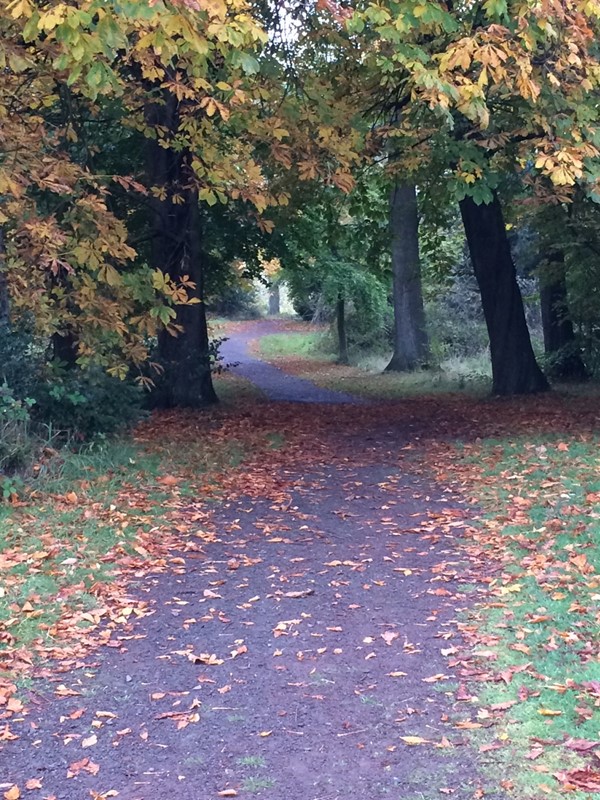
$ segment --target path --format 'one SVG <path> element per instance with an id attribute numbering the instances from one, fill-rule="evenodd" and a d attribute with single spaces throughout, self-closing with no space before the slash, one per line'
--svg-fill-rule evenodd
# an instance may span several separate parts
<path id="1" fill-rule="evenodd" d="M 199 553 L 182 554 L 176 571 L 142 581 L 137 588 L 155 603 L 155 612 L 113 635 L 113 647 L 103 649 L 78 670 L 50 681 L 36 700 L 31 714 L 10 727 L 21 738 L 6 743 L 0 766 L 0 785 L 38 780 L 44 789 L 30 796 L 68 800 L 117 797 L 121 800 L 203 800 L 231 796 L 268 798 L 272 800 L 432 800 L 450 795 L 458 800 L 479 796 L 477 772 L 463 731 L 447 723 L 469 717 L 468 704 L 455 702 L 456 678 L 451 656 L 458 641 L 452 617 L 463 602 L 453 520 L 458 513 L 456 498 L 398 469 L 398 449 L 407 444 L 386 434 L 359 430 L 335 442 L 336 458 L 305 471 L 292 468 L 280 475 L 278 493 L 263 500 L 242 496 L 216 509 L 208 526 L 216 539 Z M 190 502 L 190 516 L 201 506 Z"/>
<path id="2" fill-rule="evenodd" d="M 286 373 L 277 367 L 261 360 L 252 353 L 250 347 L 252 341 L 265 335 L 282 332 L 281 325 L 276 321 L 258 321 L 245 323 L 243 329 L 231 331 L 221 348 L 221 354 L 226 364 L 232 364 L 232 371 L 250 380 L 263 391 L 270 400 L 309 403 L 360 403 L 362 400 L 342 392 L 333 391 L 322 388 L 309 381 Z"/>

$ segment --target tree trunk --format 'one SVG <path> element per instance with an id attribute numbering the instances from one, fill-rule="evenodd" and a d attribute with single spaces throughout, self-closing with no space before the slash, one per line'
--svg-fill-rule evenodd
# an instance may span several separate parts
<path id="1" fill-rule="evenodd" d="M 164 371 L 153 394 L 154 404 L 160 407 L 198 407 L 217 402 L 211 375 L 211 357 L 204 299 L 204 277 L 201 222 L 197 189 L 190 188 L 191 178 L 186 179 L 186 156 L 150 140 L 148 146 L 148 172 L 150 183 L 165 189 L 165 198 L 151 198 L 153 232 L 151 254 L 152 266 L 166 273 L 176 282 L 186 275 L 197 285 L 188 293 L 201 302 L 193 304 L 175 306 L 177 315 L 172 323 L 182 328 L 176 336 L 163 329 L 158 336 L 158 359 Z M 178 124 L 177 103 L 174 96 L 168 96 L 164 105 L 157 104 L 147 110 L 147 119 L 152 126 L 160 125 L 172 132 L 176 132 Z M 176 193 L 185 198 L 185 203 L 173 203 L 172 198 Z"/>
<path id="2" fill-rule="evenodd" d="M 64 367 L 68 369 L 73 369 L 77 364 L 77 340 L 74 333 L 69 327 L 58 333 L 53 334 L 51 342 L 52 348 L 52 359 L 59 362 Z"/>
<path id="3" fill-rule="evenodd" d="M 548 390 L 547 380 L 536 362 L 525 317 L 523 302 L 516 276 L 516 271 L 509 245 L 501 205 L 495 194 L 492 203 L 477 205 L 470 196 L 460 202 L 460 209 L 472 261 L 482 300 L 482 305 L 489 337 L 493 379 L 493 394 L 510 395 L 534 393 Z"/>
<path id="4" fill-rule="evenodd" d="M 195 288 L 187 291 L 191 298 L 199 299 L 198 303 L 178 306 L 175 323 L 183 328 L 175 337 L 167 331 L 162 331 L 159 336 L 159 359 L 165 370 L 165 379 L 161 394 L 161 407 L 199 407 L 217 402 L 217 397 L 212 383 L 210 346 L 203 294 L 204 290 L 201 227 L 198 196 L 196 190 L 189 190 L 186 194 L 186 217 L 183 221 L 185 236 L 181 253 L 176 263 L 171 265 L 169 274 L 176 280 L 186 274 L 195 284 Z"/>
<path id="5" fill-rule="evenodd" d="M 6 259 L 5 235 L 4 228 L 0 225 L 0 327 L 8 326 L 10 321 L 10 305 Z"/>
<path id="6" fill-rule="evenodd" d="M 589 377 L 576 341 L 573 325 L 568 315 L 568 305 L 564 258 L 564 253 L 554 250 L 548 256 L 551 266 L 551 275 L 546 276 L 542 275 L 540 281 L 540 298 L 545 352 L 551 359 L 550 371 L 553 377 L 563 380 L 585 381 Z"/>
<path id="7" fill-rule="evenodd" d="M 270 287 L 269 296 L 269 315 L 280 315 L 280 288 L 279 284 L 275 284 Z"/>
<path id="8" fill-rule="evenodd" d="M 386 371 L 408 371 L 426 366 L 429 349 L 423 302 L 418 237 L 418 214 L 416 188 L 413 184 L 403 183 L 396 183 L 391 191 L 390 204 L 390 223 L 392 239 L 393 303 L 394 313 L 394 352 Z"/>
<path id="9" fill-rule="evenodd" d="M 338 341 L 338 364 L 349 365 L 349 359 L 345 312 L 345 299 L 341 291 L 338 295 L 336 310 L 336 321 Z"/>

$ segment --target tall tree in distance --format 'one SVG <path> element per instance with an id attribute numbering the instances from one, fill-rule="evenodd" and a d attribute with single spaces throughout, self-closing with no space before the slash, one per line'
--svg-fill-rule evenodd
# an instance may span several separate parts
<path id="1" fill-rule="evenodd" d="M 423 300 L 419 246 L 419 223 L 416 186 L 411 182 L 396 180 L 391 188 L 390 197 L 391 259 L 392 265 L 393 289 L 392 299 L 394 314 L 393 355 L 385 370 L 389 371 L 409 371 L 424 367 L 427 363 L 429 349 Z"/>
<path id="2" fill-rule="evenodd" d="M 470 253 L 482 300 L 482 304 L 490 341 L 493 383 L 492 392 L 501 395 L 534 393 L 546 390 L 549 384 L 536 361 L 527 326 L 521 294 L 518 284 L 502 211 L 498 198 L 496 194 L 490 203 L 477 204 L 471 197 L 466 197 L 459 203 Z"/>
<path id="3" fill-rule="evenodd" d="M 406 162 L 407 174 L 428 174 L 428 184 L 446 184 L 454 200 L 459 202 L 480 284 L 490 339 L 495 391 L 502 394 L 529 393 L 547 388 L 532 351 L 496 193 L 505 177 L 518 178 L 535 203 L 570 201 L 576 183 L 585 183 L 592 188 L 599 179 L 598 154 L 599 113 L 596 99 L 600 76 L 597 48 L 600 21 L 598 6 L 566 0 L 558 4 L 528 0 L 516 6 L 497 0 L 480 5 L 448 5 L 438 0 L 407 1 L 357 4 L 345 25 L 360 42 L 360 60 L 367 96 L 371 74 L 371 106 L 387 114 L 389 131 Z M 502 268 L 502 293 L 492 306 L 488 291 L 494 271 Z M 500 250 L 482 247 L 484 229 Z M 517 327 L 512 339 L 507 337 L 513 325 Z M 377 135 L 386 135 L 382 124 Z M 403 136 L 407 147 L 399 147 Z"/>

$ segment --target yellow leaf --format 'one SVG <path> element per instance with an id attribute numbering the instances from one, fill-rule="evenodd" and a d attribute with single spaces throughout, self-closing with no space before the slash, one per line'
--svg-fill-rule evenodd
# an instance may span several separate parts
<path id="1" fill-rule="evenodd" d="M 518 584 L 513 584 L 509 586 L 504 586 L 499 589 L 497 594 L 504 595 L 513 593 L 517 593 L 521 592 L 522 585 Z"/>
<path id="2" fill-rule="evenodd" d="M 83 739 L 81 744 L 82 748 L 86 748 L 95 745 L 97 742 L 97 737 L 94 733 L 92 735 L 84 739 Z"/>
<path id="3" fill-rule="evenodd" d="M 545 708 L 540 708 L 542 709 L 538 709 L 538 713 L 543 716 L 552 717 L 557 716 L 561 716 L 562 712 L 558 710 L 549 709 Z"/>
<path id="4" fill-rule="evenodd" d="M 268 730 L 270 731 L 263 731 L 259 733 L 259 736 L 264 738 L 269 736 L 272 734 L 272 730 Z"/>
<path id="5" fill-rule="evenodd" d="M 418 736 L 412 736 L 401 736 L 400 739 L 408 745 L 413 746 L 430 743 L 431 741 Z"/>

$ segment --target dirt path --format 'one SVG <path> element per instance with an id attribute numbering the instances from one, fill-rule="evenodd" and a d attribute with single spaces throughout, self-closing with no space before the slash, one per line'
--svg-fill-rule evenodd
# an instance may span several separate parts
<path id="1" fill-rule="evenodd" d="M 345 393 L 324 389 L 307 380 L 293 376 L 273 365 L 260 360 L 251 351 L 250 346 L 253 341 L 265 335 L 284 332 L 281 324 L 274 320 L 246 322 L 242 329 L 233 330 L 228 335 L 228 340 L 222 345 L 221 352 L 225 362 L 232 365 L 232 371 L 250 380 L 264 392 L 268 399 L 278 401 L 313 403 L 348 403 L 357 404 L 365 401 Z"/>
<path id="2" fill-rule="evenodd" d="M 453 520 L 462 517 L 457 498 L 398 468 L 398 451 L 408 443 L 380 433 L 357 430 L 328 444 L 336 451 L 334 459 L 300 471 L 292 466 L 278 475 L 277 491 L 262 499 L 241 494 L 198 523 L 214 540 L 196 552 L 182 553 L 173 572 L 141 581 L 134 589 L 154 603 L 155 612 L 113 634 L 112 643 L 69 674 L 58 674 L 35 692 L 32 712 L 10 726 L 19 738 L 6 742 L 1 756 L 0 785 L 41 786 L 23 796 L 76 800 L 118 797 L 122 800 L 207 799 L 230 796 L 270 798 L 274 800 L 427 800 L 449 796 L 464 799 L 482 796 L 467 731 L 454 724 L 469 718 L 468 704 L 456 700 L 457 682 L 452 657 L 460 643 L 453 620 L 465 598 L 455 537 L 461 533 Z M 189 516 L 207 509 L 190 502 Z"/>

